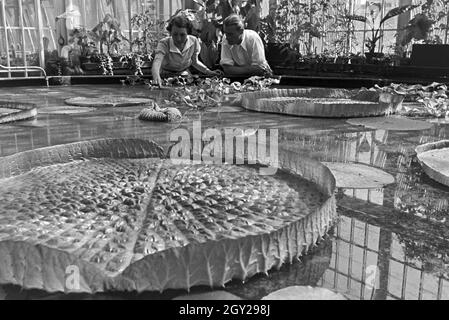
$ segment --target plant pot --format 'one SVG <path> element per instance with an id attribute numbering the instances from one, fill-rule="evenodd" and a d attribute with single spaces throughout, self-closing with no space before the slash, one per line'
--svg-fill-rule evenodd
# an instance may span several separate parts
<path id="1" fill-rule="evenodd" d="M 380 59 L 382 59 L 384 56 L 384 54 L 380 52 L 374 53 L 371 52 L 367 52 L 365 53 L 366 61 L 369 64 L 378 64 Z"/>
<path id="2" fill-rule="evenodd" d="M 414 44 L 413 46 L 411 58 L 411 65 L 415 66 L 426 67 L 445 68 L 449 68 L 449 45 L 441 44 Z"/>
<path id="3" fill-rule="evenodd" d="M 88 62 L 84 62 L 86 63 L 82 63 L 82 69 L 86 71 L 95 71 L 100 69 L 100 64 L 98 63 Z"/>

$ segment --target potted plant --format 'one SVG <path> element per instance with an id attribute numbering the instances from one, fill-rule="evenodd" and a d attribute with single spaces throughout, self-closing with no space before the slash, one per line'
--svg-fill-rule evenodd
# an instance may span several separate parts
<path id="1" fill-rule="evenodd" d="M 401 40 L 401 45 L 405 48 L 413 43 L 413 47 L 411 60 L 411 64 L 416 66 L 440 68 L 449 68 L 449 64 L 447 61 L 447 56 L 449 52 L 449 45 L 445 45 L 438 33 L 447 33 L 448 27 L 448 8 L 438 1 L 432 2 L 429 1 L 422 6 L 422 11 L 414 16 L 410 21 L 406 27 Z"/>
<path id="2" fill-rule="evenodd" d="M 80 57 L 81 63 L 89 63 L 92 56 L 97 49 L 95 42 L 97 36 L 91 31 L 90 31 L 85 28 L 76 28 L 71 32 L 70 36 L 81 48 L 81 55 Z"/>
<path id="3" fill-rule="evenodd" d="M 144 13 L 134 15 L 131 20 L 132 29 L 138 31 L 138 35 L 131 43 L 131 51 L 120 56 L 120 62 L 123 66 L 131 70 L 134 76 L 140 76 L 144 74 L 144 69 L 149 69 L 154 58 L 154 54 L 158 44 L 159 40 L 166 36 L 165 25 L 165 21 L 159 21 L 154 19 L 153 14 L 149 11 L 142 12 Z"/>
<path id="4" fill-rule="evenodd" d="M 380 9 L 377 4 L 371 4 L 369 8 L 368 16 L 351 15 L 347 17 L 351 20 L 363 22 L 370 25 L 371 29 L 371 34 L 366 41 L 365 45 L 368 51 L 365 54 L 368 63 L 372 63 L 378 61 L 375 59 L 381 59 L 384 53 L 376 51 L 379 40 L 383 37 L 382 27 L 384 23 L 392 18 L 404 13 L 413 10 L 421 5 L 407 5 L 396 7 L 387 12 L 385 16 L 381 18 L 379 23 L 377 25 L 376 21 L 378 18 L 380 13 Z"/>

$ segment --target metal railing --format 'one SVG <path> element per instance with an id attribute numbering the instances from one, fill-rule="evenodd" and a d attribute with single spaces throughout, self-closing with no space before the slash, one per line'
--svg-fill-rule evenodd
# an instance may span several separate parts
<path id="1" fill-rule="evenodd" d="M 48 87 L 49 86 L 49 82 L 48 77 L 46 72 L 43 68 L 36 66 L 26 66 L 10 67 L 4 66 L 0 64 L 0 70 L 4 70 L 10 74 L 13 72 L 22 72 L 26 73 L 29 71 L 40 71 L 43 75 L 46 82 L 46 86 Z"/>

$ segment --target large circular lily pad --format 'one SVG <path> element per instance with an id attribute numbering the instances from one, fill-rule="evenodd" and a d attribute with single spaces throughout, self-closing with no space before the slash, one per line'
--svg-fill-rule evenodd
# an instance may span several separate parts
<path id="1" fill-rule="evenodd" d="M 324 162 L 323 164 L 327 166 L 335 176 L 337 184 L 337 187 L 348 189 L 376 189 L 385 187 L 387 185 L 395 183 L 395 178 L 391 175 L 382 170 L 369 166 L 361 164 L 349 163 L 336 163 Z"/>
<path id="2" fill-rule="evenodd" d="M 434 143 L 427 144 L 417 147 L 416 150 L 418 159 L 424 170 L 426 174 L 434 180 L 449 187 L 449 140 L 445 140 Z"/>
<path id="3" fill-rule="evenodd" d="M 0 101 L 0 124 L 13 122 L 31 119 L 35 118 L 37 115 L 37 109 L 36 105 L 28 103 L 24 103 L 9 101 Z"/>
<path id="4" fill-rule="evenodd" d="M 334 292 L 324 288 L 303 287 L 295 286 L 283 289 L 273 293 L 262 299 L 263 300 L 348 300 L 342 295 Z"/>
<path id="5" fill-rule="evenodd" d="M 311 88 L 309 89 L 294 89 L 270 90 L 258 92 L 246 93 L 242 94 L 242 104 L 244 108 L 254 111 L 308 117 L 331 118 L 368 117 L 383 115 L 387 113 L 394 113 L 402 103 L 403 97 L 385 93 L 380 94 L 376 92 L 367 91 L 362 94 L 358 91 L 354 91 L 339 89 Z"/>
<path id="6" fill-rule="evenodd" d="M 258 273 L 263 273 L 297 259 L 324 236 L 336 217 L 335 182 L 329 170 L 317 162 L 307 159 L 302 160 L 297 155 L 280 157 L 279 172 L 271 176 L 259 175 L 259 167 L 250 166 L 191 164 L 177 164 L 165 159 L 162 150 L 152 142 L 132 139 L 91 141 L 29 151 L 0 159 L 0 284 L 15 284 L 27 289 L 41 289 L 49 292 L 160 291 L 168 289 L 189 289 L 195 286 L 222 286 L 233 279 L 244 280 Z M 66 274 L 75 271 L 80 282 L 68 288 Z"/>
<path id="7" fill-rule="evenodd" d="M 371 118 L 351 119 L 347 121 L 350 124 L 356 126 L 362 126 L 368 128 L 377 130 L 398 131 L 421 131 L 431 129 L 433 126 L 433 124 L 423 121 L 412 120 L 410 119 L 398 117 L 385 117 L 381 118 Z"/>
<path id="8" fill-rule="evenodd" d="M 67 105 L 83 107 L 126 107 L 151 105 L 155 102 L 151 99 L 139 98 L 135 98 L 119 96 L 103 96 L 95 98 L 89 97 L 79 97 L 71 98 L 64 101 Z"/>

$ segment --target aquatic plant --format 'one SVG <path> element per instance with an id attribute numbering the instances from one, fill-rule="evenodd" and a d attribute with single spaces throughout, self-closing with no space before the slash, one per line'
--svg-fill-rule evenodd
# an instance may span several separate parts
<path id="1" fill-rule="evenodd" d="M 179 110 L 175 108 L 161 108 L 155 101 L 152 106 L 141 111 L 140 116 L 139 114 L 139 119 L 145 121 L 168 122 L 177 122 L 182 120 L 183 116 Z"/>
<path id="2" fill-rule="evenodd" d="M 441 117 L 449 118 L 449 106 L 448 89 L 447 85 L 439 83 L 433 83 L 427 86 L 419 85 L 391 84 L 390 86 L 376 88 L 380 90 L 394 92 L 400 94 L 405 95 L 406 101 L 411 102 L 418 102 L 412 106 L 404 106 L 400 112 L 403 115 L 417 117 L 430 117 L 443 118 Z"/>
<path id="3" fill-rule="evenodd" d="M 215 78 L 181 77 L 169 78 L 165 80 L 164 85 L 166 87 L 172 89 L 172 95 L 169 100 L 163 101 L 168 105 L 182 105 L 187 106 L 193 109 L 203 109 L 217 107 L 221 106 L 223 96 L 243 92 L 264 90 L 269 88 L 275 84 L 280 84 L 278 79 L 267 78 L 255 76 L 248 79 L 243 83 L 237 82 L 231 83 L 230 79 L 214 77 Z M 148 82 L 150 90 L 158 89 Z"/>

